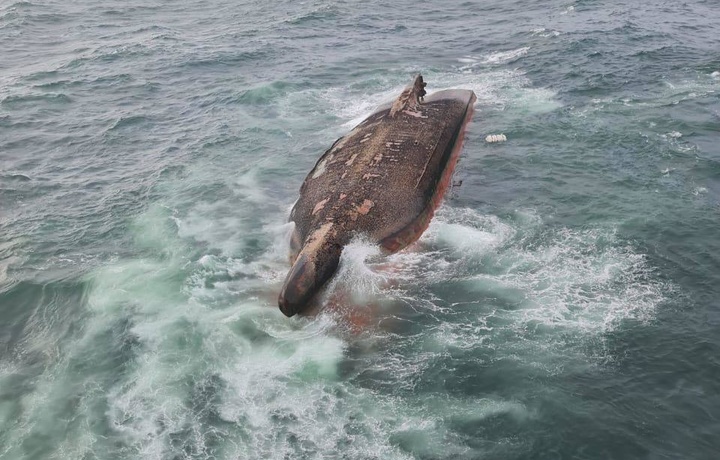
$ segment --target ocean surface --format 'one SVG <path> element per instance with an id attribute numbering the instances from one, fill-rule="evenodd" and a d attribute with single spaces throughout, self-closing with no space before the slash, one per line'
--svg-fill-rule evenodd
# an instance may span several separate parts
<path id="1" fill-rule="evenodd" d="M 648 0 L 327 1 L 119 1 L 0 0 L 0 459 L 715 459 L 720 458 L 720 2 Z M 344 250 L 340 271 L 323 295 L 317 316 L 287 318 L 277 309 L 277 296 L 288 267 L 288 215 L 305 175 L 333 141 L 395 95 L 421 71 L 431 91 L 450 88 L 472 88 L 479 97 L 451 189 L 425 235 L 410 248 L 389 257 L 360 237 Z M 488 134 L 505 134 L 508 142 L 486 143 Z"/>

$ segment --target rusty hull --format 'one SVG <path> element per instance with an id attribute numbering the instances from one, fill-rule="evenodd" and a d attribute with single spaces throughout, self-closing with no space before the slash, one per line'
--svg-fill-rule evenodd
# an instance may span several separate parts
<path id="1" fill-rule="evenodd" d="M 388 252 L 398 251 L 416 240 L 426 228 L 447 187 L 461 148 L 465 127 L 472 116 L 475 94 L 469 90 L 444 90 L 425 97 L 425 83 L 420 75 L 393 103 L 381 107 L 346 135 L 335 142 L 318 161 L 301 186 L 300 195 L 290 214 L 290 220 L 296 224 L 291 242 L 291 269 L 285 281 L 279 299 L 279 308 L 287 317 L 302 312 L 311 300 L 337 270 L 342 249 L 355 235 L 362 234 L 377 242 Z"/>

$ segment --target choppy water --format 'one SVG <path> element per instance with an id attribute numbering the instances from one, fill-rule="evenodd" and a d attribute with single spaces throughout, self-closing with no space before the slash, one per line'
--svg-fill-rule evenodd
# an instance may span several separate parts
<path id="1" fill-rule="evenodd" d="M 458 2 L 400 1 L 207 2 L 7 0 L 0 3 L 0 453 L 1 459 L 320 459 L 718 458 L 720 447 L 720 7 L 716 1 L 569 0 Z M 287 268 L 287 214 L 304 177 L 324 149 L 379 104 L 393 97 L 420 70 L 433 90 L 455 87 L 474 89 L 479 99 L 452 190 L 426 234 L 410 249 L 387 258 L 360 240 L 344 252 L 341 270 L 325 296 L 327 307 L 315 318 L 284 318 L 275 300 Z M 485 135 L 505 132 L 508 142 L 487 145 Z"/>

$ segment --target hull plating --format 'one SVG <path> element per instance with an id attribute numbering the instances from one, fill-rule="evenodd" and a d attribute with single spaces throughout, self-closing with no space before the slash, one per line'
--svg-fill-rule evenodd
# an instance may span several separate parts
<path id="1" fill-rule="evenodd" d="M 362 234 L 381 245 L 386 251 L 395 252 L 417 240 L 428 225 L 448 186 L 460 153 L 465 129 L 473 114 L 474 92 L 466 90 L 449 90 L 437 92 L 425 98 L 424 81 L 419 77 L 392 103 L 381 108 L 332 145 L 318 161 L 301 186 L 299 198 L 292 210 L 290 218 L 296 223 L 291 246 L 291 260 L 294 265 L 287 277 L 279 298 L 280 309 L 289 316 L 303 311 L 311 299 L 336 271 L 342 249 L 354 236 Z"/>

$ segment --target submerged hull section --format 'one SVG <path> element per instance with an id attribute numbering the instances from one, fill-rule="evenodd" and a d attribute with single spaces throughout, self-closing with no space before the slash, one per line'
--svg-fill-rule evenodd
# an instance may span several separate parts
<path id="1" fill-rule="evenodd" d="M 299 198 L 291 212 L 290 219 L 296 223 L 291 244 L 291 261 L 293 265 L 279 297 L 280 309 L 289 316 L 303 311 L 309 301 L 336 271 L 342 249 L 355 235 L 362 234 L 379 243 L 388 252 L 398 251 L 417 239 L 427 226 L 447 187 L 462 144 L 465 126 L 471 118 L 475 96 L 470 90 L 450 90 L 437 92 L 426 98 L 422 77 L 418 76 L 413 84 L 404 91 L 394 103 L 380 108 L 343 137 L 337 140 L 319 160 L 302 185 Z"/>

